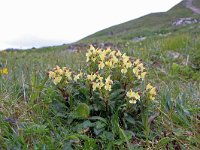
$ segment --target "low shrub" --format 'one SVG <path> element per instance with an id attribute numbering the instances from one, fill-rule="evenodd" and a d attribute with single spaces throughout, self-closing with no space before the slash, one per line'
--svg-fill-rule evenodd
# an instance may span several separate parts
<path id="1" fill-rule="evenodd" d="M 112 50 L 108 48 L 104 50 L 96 49 L 92 45 L 86 54 L 87 60 L 86 58 L 87 65 L 84 70 L 79 70 L 77 73 L 68 67 L 61 67 L 57 66 L 49 72 L 49 76 L 56 88 L 62 94 L 66 107 L 65 117 L 75 133 L 81 134 L 85 134 L 91 138 L 96 139 L 101 139 L 99 143 L 99 140 L 91 142 L 93 146 L 98 144 L 104 149 L 103 145 L 107 144 L 107 146 L 111 145 L 115 145 L 122 148 L 129 147 L 130 143 L 134 136 L 134 132 L 137 132 L 136 128 L 142 130 L 141 124 L 148 124 L 148 115 L 147 111 L 156 95 L 156 88 L 149 83 L 146 83 L 146 79 L 147 72 L 141 60 L 130 57 L 125 54 L 123 54 L 119 51 Z M 89 144 L 88 141 L 84 144 Z M 80 144 L 81 141 L 77 142 Z M 146 118 L 146 121 L 143 119 Z"/>

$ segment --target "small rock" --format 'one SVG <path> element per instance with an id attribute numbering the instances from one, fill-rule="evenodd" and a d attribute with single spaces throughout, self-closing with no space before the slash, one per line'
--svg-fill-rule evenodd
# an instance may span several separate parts
<path id="1" fill-rule="evenodd" d="M 181 55 L 181 54 L 177 52 L 173 52 L 169 51 L 168 53 L 168 57 L 175 59 L 179 58 Z"/>

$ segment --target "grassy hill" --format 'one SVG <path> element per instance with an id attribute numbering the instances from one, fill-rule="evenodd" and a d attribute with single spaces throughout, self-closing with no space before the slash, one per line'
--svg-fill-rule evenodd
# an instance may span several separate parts
<path id="1" fill-rule="evenodd" d="M 98 32 L 83 39 L 81 42 L 88 41 L 100 41 L 106 39 L 106 40 L 119 39 L 131 40 L 133 38 L 139 36 L 149 36 L 154 35 L 158 33 L 165 33 L 178 30 L 176 27 L 172 26 L 172 22 L 173 22 L 180 18 L 185 18 L 189 17 L 196 18 L 200 19 L 199 15 L 195 14 L 189 9 L 188 10 L 185 6 L 185 1 L 183 1 L 168 11 L 166 12 L 149 14 L 140 18 L 130 21 L 114 26 L 108 28 Z M 199 7 L 199 2 L 195 0 L 195 5 Z"/>

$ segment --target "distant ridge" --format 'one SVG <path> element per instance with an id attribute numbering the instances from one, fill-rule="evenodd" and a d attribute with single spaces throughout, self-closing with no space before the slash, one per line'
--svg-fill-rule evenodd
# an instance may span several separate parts
<path id="1" fill-rule="evenodd" d="M 117 25 L 113 26 L 97 32 L 80 40 L 79 42 L 98 41 L 102 41 L 111 39 L 115 38 L 127 40 L 132 38 L 134 37 L 151 35 L 156 32 L 165 32 L 169 32 L 175 28 L 172 25 L 172 23 L 181 18 L 192 18 L 199 19 L 200 17 L 199 13 L 200 9 L 200 0 L 184 0 L 166 12 L 154 13 L 149 14 L 139 18 Z"/>

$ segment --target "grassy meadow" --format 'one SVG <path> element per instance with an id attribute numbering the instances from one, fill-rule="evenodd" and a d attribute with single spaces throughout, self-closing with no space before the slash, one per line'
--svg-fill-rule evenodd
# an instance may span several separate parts
<path id="1" fill-rule="evenodd" d="M 47 74 L 51 69 L 57 65 L 62 66 L 68 66 L 74 70 L 87 69 L 85 51 L 75 52 L 71 52 L 67 50 L 68 45 L 29 50 L 15 51 L 0 51 L 0 60 L 1 68 L 8 68 L 9 74 L 0 74 L 0 149 L 64 149 L 68 150 L 73 149 L 172 149 L 200 149 L 200 143 L 200 60 L 200 38 L 199 34 L 194 35 L 188 32 L 182 32 L 180 33 L 172 33 L 166 36 L 152 36 L 140 42 L 135 42 L 125 39 L 109 41 L 116 45 L 120 45 L 120 51 L 125 53 L 129 56 L 141 59 L 148 71 L 146 82 L 150 82 L 157 87 L 156 99 L 151 103 L 146 113 L 138 113 L 139 118 L 130 117 L 127 122 L 127 127 L 122 123 L 113 123 L 114 118 L 110 120 L 105 117 L 89 116 L 83 119 L 69 119 L 70 111 L 67 111 L 66 104 L 63 95 L 49 79 Z M 117 124 L 120 130 L 114 130 Z M 115 119 L 121 117 L 115 115 Z M 105 120 L 108 124 L 104 124 Z"/>

